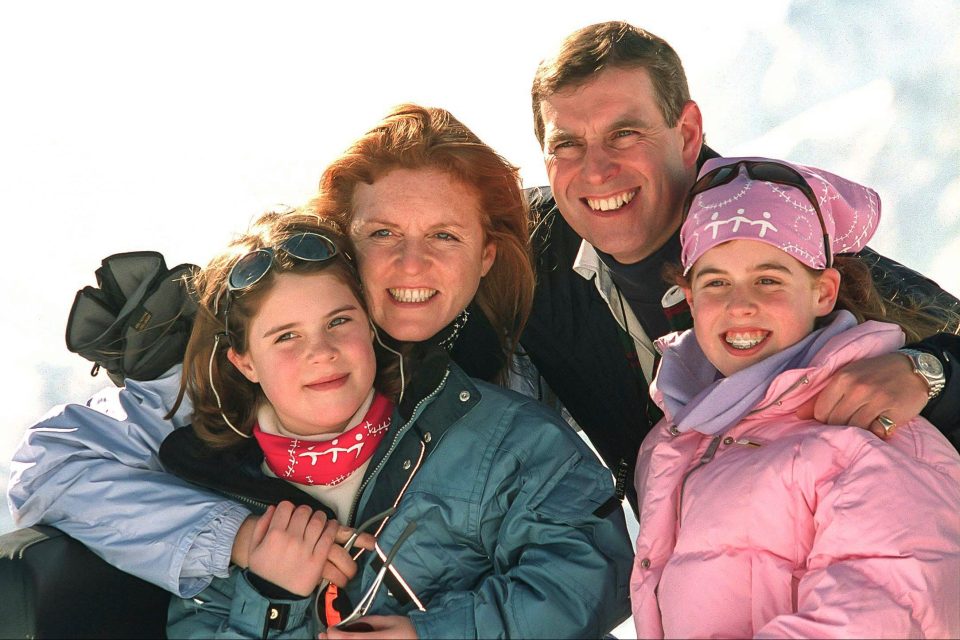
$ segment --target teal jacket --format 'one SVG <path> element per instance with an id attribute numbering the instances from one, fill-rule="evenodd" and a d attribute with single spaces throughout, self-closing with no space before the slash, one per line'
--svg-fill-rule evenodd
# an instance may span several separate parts
<path id="1" fill-rule="evenodd" d="M 403 582 L 391 577 L 379 591 L 369 614 L 408 615 L 420 638 L 567 637 L 601 637 L 629 615 L 628 586 L 633 554 L 611 475 L 567 424 L 536 401 L 468 377 L 452 364 L 438 387 L 417 404 L 409 421 L 396 420 L 372 460 L 351 512 L 350 523 L 357 523 L 397 502 L 397 511 L 378 535 L 378 549 L 385 555 L 411 520 L 418 526 L 399 550 L 392 563 Z M 227 579 L 217 579 L 195 598 L 173 599 L 168 620 L 168 637 L 316 637 L 317 627 L 312 614 L 312 598 L 270 601 L 251 586 L 243 572 L 235 569 Z M 359 558 L 359 572 L 345 590 L 352 604 L 358 602 L 375 578 L 382 559 L 373 552 Z"/>

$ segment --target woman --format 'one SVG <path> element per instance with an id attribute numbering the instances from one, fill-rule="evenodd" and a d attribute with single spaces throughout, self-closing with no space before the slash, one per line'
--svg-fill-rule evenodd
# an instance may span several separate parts
<path id="1" fill-rule="evenodd" d="M 603 633 L 626 616 L 630 549 L 609 477 L 579 440 L 532 403 L 470 378 L 450 360 L 449 348 L 485 354 L 471 373 L 500 380 L 531 300 L 532 278 L 525 248 L 526 218 L 515 170 L 445 111 L 401 107 L 349 149 L 324 175 L 314 210 L 334 212 L 353 237 L 372 320 L 383 330 L 385 351 L 405 354 L 396 362 L 403 392 L 397 396 L 404 427 L 371 475 L 375 491 L 363 487 L 351 524 L 400 502 L 397 513 L 383 530 L 383 549 L 389 549 L 408 520 L 423 523 L 406 545 L 426 558 L 407 580 L 425 586 L 416 599 L 432 603 L 425 612 L 370 619 L 384 634 L 453 635 L 582 635 Z M 189 407 L 181 407 L 168 423 L 158 418 L 172 406 L 177 374 L 154 383 L 131 383 L 118 400 L 127 414 L 107 416 L 76 406 L 35 429 L 16 459 L 38 463 L 21 474 L 13 499 L 22 525 L 36 523 L 41 516 L 96 549 L 111 563 L 186 597 L 196 595 L 215 576 L 226 577 L 230 555 L 243 567 L 256 521 L 245 508 L 183 484 L 162 471 L 155 454 L 172 427 L 186 424 Z M 449 583 L 430 585 L 430 566 L 468 561 L 475 569 L 461 574 L 468 581 L 486 573 L 479 596 L 451 576 Z M 404 508 L 403 491 L 460 501 L 462 512 Z M 584 534 L 574 549 L 528 544 L 530 535 L 549 540 L 579 523 Z M 112 481 L 110 513 L 95 509 L 98 493 L 88 479 Z M 415 605 L 379 596 L 372 610 L 405 614 Z M 373 584 L 376 566 L 365 560 L 351 597 Z M 155 505 L 139 504 L 147 496 L 163 498 L 164 521 L 154 522 Z M 550 573 L 548 589 L 530 591 L 530 574 Z M 532 431 L 516 427 L 532 419 L 550 426 Z M 113 518 L 117 504 L 131 505 L 122 523 Z M 69 433 L 48 429 L 57 425 L 76 428 Z M 471 530 L 471 541 L 455 537 Z"/>

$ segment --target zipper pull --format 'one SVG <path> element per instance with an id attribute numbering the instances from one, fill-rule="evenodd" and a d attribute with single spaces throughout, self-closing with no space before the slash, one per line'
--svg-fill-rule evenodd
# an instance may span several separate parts
<path id="1" fill-rule="evenodd" d="M 750 438 L 742 438 L 735 440 L 731 437 L 728 436 L 723 439 L 723 444 L 729 446 L 735 444 L 747 446 L 752 447 L 761 447 L 762 443 L 757 442 L 749 439 Z"/>
<path id="2" fill-rule="evenodd" d="M 621 458 L 617 465 L 615 475 L 615 494 L 618 500 L 623 500 L 625 496 L 627 478 L 629 470 L 629 465 L 625 459 Z"/>
<path id="3" fill-rule="evenodd" d="M 700 460 L 700 464 L 705 464 L 712 460 L 719 446 L 721 441 L 721 437 L 719 436 L 714 436 Z"/>

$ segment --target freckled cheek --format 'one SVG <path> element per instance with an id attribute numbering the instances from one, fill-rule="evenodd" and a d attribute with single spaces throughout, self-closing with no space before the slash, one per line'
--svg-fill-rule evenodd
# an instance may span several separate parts
<path id="1" fill-rule="evenodd" d="M 299 369 L 304 358 L 301 353 L 288 353 L 273 360 L 272 364 L 274 370 L 278 376 L 285 377 L 295 376 Z"/>
<path id="2" fill-rule="evenodd" d="M 383 271 L 388 262 L 386 251 L 369 250 L 359 251 L 357 257 L 359 273 L 362 281 L 366 282 L 377 279 L 377 274 Z"/>
<path id="3" fill-rule="evenodd" d="M 261 387 L 268 397 L 280 395 L 292 388 L 298 378 L 298 367 L 286 359 L 274 359 L 262 364 L 259 370 Z"/>

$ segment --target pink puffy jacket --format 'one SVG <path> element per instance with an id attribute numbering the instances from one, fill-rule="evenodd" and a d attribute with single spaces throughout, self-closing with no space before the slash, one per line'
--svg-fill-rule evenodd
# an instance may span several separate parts
<path id="1" fill-rule="evenodd" d="M 795 416 L 797 408 L 820 391 L 831 372 L 851 361 L 892 351 L 903 341 L 898 326 L 869 322 L 837 335 L 816 355 L 810 368 L 784 372 L 773 381 L 759 410 L 717 438 L 690 431 L 673 437 L 668 416 L 653 429 L 641 446 L 635 477 L 640 504 L 640 528 L 631 585 L 632 605 L 638 638 L 676 637 L 960 637 L 960 457 L 942 435 L 922 417 L 900 426 L 886 443 L 864 429 L 824 425 Z"/>

